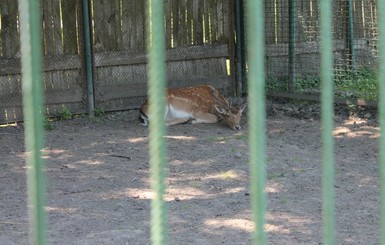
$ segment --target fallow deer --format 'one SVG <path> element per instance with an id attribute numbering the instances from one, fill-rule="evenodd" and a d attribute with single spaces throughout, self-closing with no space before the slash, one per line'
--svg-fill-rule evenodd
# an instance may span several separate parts
<path id="1" fill-rule="evenodd" d="M 222 120 L 233 130 L 241 128 L 240 121 L 242 113 L 246 106 L 246 101 L 237 106 L 233 106 L 218 90 L 211 86 L 207 85 L 200 85 L 202 86 L 174 89 L 168 89 L 166 93 L 165 121 L 167 126 L 172 125 L 190 122 L 193 124 L 202 123 L 216 123 Z M 147 126 L 151 117 L 148 113 L 148 101 L 145 101 L 140 110 L 140 119 L 142 125 Z"/>

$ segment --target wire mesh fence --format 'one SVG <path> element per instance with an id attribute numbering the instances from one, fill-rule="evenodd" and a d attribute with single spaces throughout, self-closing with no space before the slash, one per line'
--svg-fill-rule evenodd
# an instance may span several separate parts
<path id="1" fill-rule="evenodd" d="M 147 82 L 146 71 L 145 38 L 145 1 L 130 0 L 124 1 L 109 1 L 91 0 L 93 28 L 92 30 L 95 59 L 95 91 L 96 107 L 100 107 L 106 110 L 113 110 L 131 108 L 136 108 L 142 103 L 147 92 L 146 86 Z M 214 85 L 219 88 L 229 85 L 227 67 L 229 35 L 229 16 L 231 5 L 225 0 L 215 1 L 201 0 L 187 1 L 167 0 L 165 4 L 165 31 L 167 54 L 167 63 L 168 87 L 180 87 L 191 86 L 206 83 Z"/>
<path id="2" fill-rule="evenodd" d="M 291 1 L 295 6 L 295 29 L 290 31 L 289 1 L 277 0 L 266 2 L 265 8 L 266 20 L 266 54 L 267 86 L 269 91 L 288 91 L 288 85 L 290 77 L 294 76 L 294 91 L 298 93 L 311 93 L 319 94 L 320 80 L 319 76 L 320 60 L 320 46 L 319 42 L 320 34 L 318 1 Z M 378 58 L 377 51 L 378 30 L 377 23 L 377 0 L 368 1 L 356 0 L 339 0 L 333 2 L 333 45 L 334 67 L 334 92 L 337 97 L 348 98 L 356 98 L 377 100 L 377 88 L 376 79 Z M 295 36 L 294 53 L 295 71 L 293 75 L 289 69 L 290 61 L 289 41 L 291 36 Z"/>
<path id="3" fill-rule="evenodd" d="M 237 12 L 237 4 L 244 1 L 206 0 L 165 0 L 165 28 L 168 87 L 183 87 L 208 83 L 227 92 L 240 90 L 246 94 L 246 76 L 235 76 L 247 69 L 247 65 L 239 66 L 245 59 L 238 50 L 243 48 L 236 45 L 248 38 L 240 36 L 236 29 L 237 14 L 243 20 L 243 13 Z M 92 42 L 93 78 L 95 107 L 106 111 L 136 108 L 145 100 L 147 92 L 145 41 L 145 1 L 133 0 L 120 1 L 89 0 L 90 6 L 89 10 Z M 318 0 L 300 1 L 273 0 L 265 2 L 264 8 L 265 18 L 265 36 L 266 48 L 265 61 L 267 88 L 269 92 L 294 92 L 302 94 L 319 94 L 320 36 Z M 83 21 L 82 5 L 80 0 L 59 1 L 41 0 L 44 61 L 45 112 L 49 116 L 59 115 L 64 107 L 73 113 L 87 113 L 87 85 L 85 75 Z M 376 0 L 335 0 L 333 4 L 333 21 L 334 91 L 336 96 L 344 98 L 359 98 L 373 100 L 377 100 L 377 72 L 378 60 L 377 47 L 378 33 Z M 21 103 L 20 48 L 17 2 L 10 0 L 5 0 L 0 2 L 0 122 L 9 122 L 22 120 Z M 244 21 L 240 21 L 240 32 L 244 31 Z M 236 86 L 243 83 L 244 87 Z"/>
<path id="4" fill-rule="evenodd" d="M 41 172 L 41 168 L 39 161 L 41 162 L 41 156 L 37 153 L 41 153 L 42 144 L 41 142 L 43 137 L 41 132 L 33 132 L 35 129 L 34 125 L 41 129 L 42 123 L 40 116 L 39 105 L 41 101 L 35 105 L 31 102 L 42 95 L 40 89 L 35 90 L 31 89 L 35 75 L 39 80 L 41 66 L 39 61 L 38 64 L 33 64 L 33 58 L 39 51 L 40 47 L 31 53 L 23 52 L 23 61 L 28 61 L 23 63 L 23 76 L 27 76 L 27 79 L 24 79 L 23 83 L 28 84 L 25 90 L 24 98 L 29 97 L 25 102 L 24 107 L 30 117 L 31 122 L 26 129 L 26 135 L 31 134 L 37 137 L 27 137 L 27 152 L 30 146 L 34 146 L 34 149 L 30 149 L 32 154 L 28 155 L 36 158 L 31 160 L 31 169 L 34 168 Z M 330 46 L 332 46 L 332 42 L 331 33 L 327 31 L 330 26 L 330 11 L 332 9 L 330 0 L 328 1 L 323 1 L 323 15 L 321 19 L 323 24 L 322 27 L 322 39 L 324 46 L 322 46 L 322 73 L 324 74 L 323 78 L 328 80 L 323 82 L 323 92 L 326 95 L 331 95 L 333 91 L 331 87 L 332 79 L 331 72 L 328 66 L 331 66 L 332 56 Z M 330 140 L 333 138 L 331 133 L 333 116 L 332 110 L 332 96 L 323 96 L 323 105 L 329 108 L 324 114 L 328 119 L 326 121 L 322 120 L 324 135 L 328 140 L 324 139 L 323 143 L 326 155 L 326 150 L 330 153 L 328 157 L 326 157 L 324 163 L 329 165 L 325 169 L 325 173 L 329 175 L 329 178 L 325 178 L 325 183 L 330 184 L 324 186 L 324 189 L 329 191 L 329 193 L 333 193 L 333 182 L 329 180 L 334 178 L 331 167 L 333 162 L 332 158 L 333 144 Z M 37 21 L 28 23 L 28 20 L 36 20 L 39 18 L 28 18 L 28 11 L 23 11 L 24 15 L 21 19 L 21 21 L 23 28 L 27 32 L 23 32 L 23 46 L 31 46 L 31 43 L 35 45 L 39 46 L 38 38 L 31 38 L 33 31 L 37 31 L 39 23 Z M 385 190 L 384 186 L 385 180 L 385 159 L 384 155 L 385 147 L 383 134 L 380 140 L 380 144 L 381 188 L 381 195 L 382 199 L 381 204 L 381 231 L 383 231 L 385 226 L 385 200 Z M 33 218 L 30 219 L 34 229 L 39 234 L 35 236 L 42 239 L 31 240 L 31 243 L 41 244 L 45 244 L 44 232 L 46 232 L 44 225 L 39 226 L 39 222 L 34 222 Z M 324 244 L 335 244 L 335 231 L 333 230 L 334 226 L 327 222 L 324 223 L 324 228 L 330 231 L 324 233 Z M 380 73 L 380 78 L 385 80 L 385 64 L 384 35 L 382 32 L 384 28 L 381 28 L 381 45 L 380 50 L 381 54 Z M 263 67 L 263 55 L 256 55 L 255 57 L 258 57 L 258 62 L 251 64 L 252 69 L 256 68 L 260 71 L 261 79 L 256 78 L 252 81 L 263 84 L 264 76 Z M 250 138 L 262 139 L 261 144 L 263 150 L 264 138 L 263 133 L 265 130 L 265 125 L 262 123 L 254 123 L 260 126 L 251 131 Z M 255 96 L 256 98 L 252 98 L 253 101 L 252 105 L 256 107 L 252 112 L 262 111 L 264 110 L 263 103 L 263 96 Z M 346 61 L 350 62 L 350 66 L 353 71 L 358 68 L 354 66 L 357 64 L 354 55 L 355 51 L 350 48 Z M 383 104 L 380 104 L 381 109 L 380 118 L 380 124 L 382 128 L 385 123 L 385 116 Z M 380 24 L 383 27 L 385 10 L 384 2 L 381 2 L 380 9 L 381 7 Z M 32 209 L 40 209 L 43 213 L 43 203 L 36 202 L 31 204 Z M 267 244 L 264 235 L 259 235 L 260 240 L 255 240 L 255 244 Z M 385 88 L 381 82 L 380 87 L 381 88 L 380 95 L 381 93 L 380 101 L 381 103 L 385 93 Z M 38 181 L 42 179 L 42 176 L 36 175 L 30 172 L 33 181 Z M 250 44 L 252 47 L 263 39 L 261 34 L 259 39 L 255 39 Z M 250 91 L 253 90 L 263 95 L 263 89 L 257 91 L 257 87 L 250 86 Z M 261 114 L 254 113 L 254 118 L 259 118 L 262 122 L 265 118 L 260 116 Z M 264 177 L 262 174 L 262 178 L 252 178 L 252 187 L 257 180 L 260 181 Z M 29 14 L 34 13 L 35 15 L 38 13 L 38 9 L 30 9 Z M 330 197 L 324 194 L 324 202 L 330 202 Z M 385 244 L 385 238 L 383 233 L 381 233 L 381 244 Z M 331 223 L 334 223 L 334 214 L 332 211 L 331 216 Z M 42 193 L 43 192 L 42 188 L 37 188 L 36 193 Z M 263 234 L 263 219 L 259 228 Z M 260 45 L 255 45 L 256 48 L 250 50 L 256 52 Z M 162 240 L 158 239 L 154 243 L 163 244 Z M 262 25 L 253 31 L 262 31 Z M 260 210 L 263 216 L 264 212 L 264 209 L 263 206 Z M 31 47 L 22 49 L 25 51 L 29 51 Z M 257 155 L 255 151 L 251 151 L 251 155 Z M 262 188 L 258 194 L 263 195 L 263 190 Z M 29 194 L 33 194 L 33 190 L 29 189 Z M 163 120 L 159 115 L 158 121 Z M 250 161 L 257 158 L 255 157 L 251 157 Z M 252 21 L 253 25 L 259 22 Z M 259 99 L 261 103 L 257 103 L 257 98 Z M 257 134 L 257 131 L 263 132 L 261 134 Z M 28 4 L 24 4 L 24 7 L 28 7 Z M 28 28 L 29 24 L 31 24 L 32 28 Z M 3 18 L 1 24 L 5 23 Z M 252 25 L 249 25 L 250 29 L 252 29 Z M 4 42 L 2 42 L 2 47 L 4 47 Z M 353 49 L 357 49 L 353 44 Z M 31 113 L 34 108 L 35 112 Z M 257 6 L 252 7 L 257 9 Z M 156 84 L 155 79 L 153 84 Z M 248 58 L 255 58 L 251 56 Z M 330 203 L 334 206 L 333 202 Z M 3 11 L 1 16 L 3 17 Z M 10 53 L 12 55 L 18 55 Z"/>
<path id="5" fill-rule="evenodd" d="M 42 39 L 44 59 L 44 83 L 45 105 L 44 110 L 48 116 L 53 116 L 58 114 L 62 111 L 64 106 L 74 113 L 80 113 L 85 112 L 85 88 L 83 83 L 82 44 L 81 23 L 80 19 L 81 15 L 80 0 L 59 1 L 41 0 L 42 16 Z M 17 5 L 17 1 L 6 0 L 0 2 L 0 122 L 22 121 L 21 71 L 20 64 L 20 36 L 19 15 Z M 67 17 L 72 15 L 72 19 Z"/>

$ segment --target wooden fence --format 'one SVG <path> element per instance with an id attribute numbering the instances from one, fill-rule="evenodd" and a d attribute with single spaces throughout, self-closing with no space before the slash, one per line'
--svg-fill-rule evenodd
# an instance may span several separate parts
<path id="1" fill-rule="evenodd" d="M 165 27 L 166 35 L 168 86 L 177 87 L 209 83 L 228 92 L 233 88 L 236 57 L 234 57 L 234 32 L 233 23 L 234 15 L 233 0 L 165 0 Z M 95 106 L 107 111 L 134 108 L 138 107 L 146 95 L 145 13 L 145 0 L 90 0 L 91 31 L 93 51 L 94 84 Z M 48 116 L 58 115 L 64 104 L 72 113 L 87 113 L 87 87 L 84 69 L 82 8 L 80 0 L 41 0 L 42 12 L 44 63 L 45 109 Z M 17 0 L 0 0 L 0 122 L 22 121 L 20 69 L 19 34 Z M 265 2 L 266 69 L 267 76 L 282 79 L 288 76 L 289 0 L 273 0 Z M 296 67 L 298 77 L 319 74 L 319 49 L 318 0 L 298 0 L 296 17 L 297 21 Z M 366 65 L 375 66 L 377 58 L 377 11 L 376 0 L 354 0 L 354 35 L 358 66 Z M 334 50 L 336 64 L 344 63 L 346 59 L 347 27 L 347 0 L 334 1 L 334 26 L 337 30 L 334 35 L 335 42 Z"/>
<path id="2" fill-rule="evenodd" d="M 137 108 L 145 98 L 147 81 L 146 74 L 145 31 L 145 1 L 137 0 L 90 0 L 90 7 L 93 44 L 95 105 L 106 110 L 115 110 Z M 231 8 L 229 0 L 197 0 L 189 1 L 169 0 L 165 2 L 166 8 L 166 29 L 168 62 L 167 63 L 169 86 L 178 87 L 208 83 L 220 88 L 229 87 L 228 65 L 230 37 L 229 32 L 231 25 L 229 16 Z M 73 113 L 86 113 L 86 80 L 84 76 L 82 14 L 81 1 L 42 0 L 44 67 L 45 103 L 47 115 L 53 116 L 58 114 L 64 105 Z M 5 0 L 0 3 L 1 26 L 0 24 L 0 122 L 22 121 L 19 46 L 19 38 L 17 1 Z"/>

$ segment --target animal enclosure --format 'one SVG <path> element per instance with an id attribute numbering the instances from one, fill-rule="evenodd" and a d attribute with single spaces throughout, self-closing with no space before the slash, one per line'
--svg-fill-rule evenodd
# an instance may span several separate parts
<path id="1" fill-rule="evenodd" d="M 43 0 L 42 5 L 42 17 L 44 60 L 44 73 L 45 103 L 47 116 L 56 116 L 64 106 L 74 113 L 87 113 L 87 99 L 88 93 L 85 75 L 83 17 L 84 11 L 89 11 L 92 42 L 92 64 L 95 107 L 100 108 L 106 111 L 136 108 L 142 103 L 146 95 L 147 77 L 146 73 L 145 32 L 145 1 L 132 0 L 128 1 L 91 0 L 89 9 L 83 9 L 80 0 L 60 1 Z M 182 87 L 191 85 L 210 84 L 216 87 L 229 89 L 230 84 L 229 73 L 229 59 L 232 40 L 229 39 L 231 29 L 231 7 L 228 1 L 175 1 L 166 1 L 166 11 L 165 22 L 167 42 L 167 58 L 168 82 L 170 87 Z M 0 6 L 1 23 L 0 28 L 0 108 L 0 122 L 9 122 L 22 120 L 21 107 L 21 92 L 18 14 L 16 1 L 1 1 Z"/>
<path id="2" fill-rule="evenodd" d="M 16 188 L 6 189 L 0 193 L 6 195 L 6 212 L 1 212 L 5 220 L 2 224 L 9 231 L 0 239 L 9 243 L 24 242 L 27 237 L 23 228 L 28 225 L 20 209 L 14 206 L 14 196 L 26 201 L 24 188 L 28 187 L 28 200 L 31 243 L 44 244 L 47 231 L 45 225 L 45 213 L 50 212 L 51 218 L 60 217 L 55 223 L 58 233 L 48 233 L 52 241 L 63 241 L 63 229 L 71 232 L 70 240 L 77 243 L 131 241 L 135 236 L 138 242 L 149 243 L 144 237 L 151 235 L 151 242 L 155 244 L 167 244 L 168 226 L 166 203 L 181 211 L 169 221 L 177 234 L 174 241 L 190 241 L 198 243 L 236 243 L 240 240 L 257 244 L 266 244 L 268 231 L 276 242 L 308 243 L 322 239 L 327 244 L 356 242 L 363 243 L 385 244 L 385 172 L 385 137 L 379 133 L 385 124 L 385 85 L 379 82 L 379 119 L 374 121 L 336 117 L 333 98 L 333 55 L 332 8 L 331 0 L 320 2 L 320 25 L 321 121 L 302 120 L 290 127 L 283 113 L 274 114 L 277 120 L 265 125 L 265 51 L 263 1 L 248 0 L 247 7 L 248 55 L 247 59 L 249 104 L 247 134 L 216 131 L 206 124 L 207 130 L 195 128 L 200 134 L 187 130 L 184 125 L 166 135 L 164 126 L 162 92 L 165 87 L 164 44 L 163 25 L 163 4 L 159 1 L 149 1 L 147 32 L 152 41 L 147 43 L 149 58 L 149 96 L 155 117 L 149 128 L 148 152 L 141 144 L 147 139 L 135 123 L 131 128 L 125 123 L 111 126 L 102 121 L 100 125 L 107 128 L 107 132 L 96 136 L 91 120 L 83 117 L 86 121 L 71 121 L 81 125 L 80 130 L 70 124 L 69 129 L 75 131 L 54 135 L 49 147 L 43 149 L 42 112 L 41 53 L 39 11 L 38 1 L 19 2 L 20 11 L 24 115 L 26 122 L 22 127 L 6 127 L 1 137 L 12 143 L 3 148 L 6 162 L 1 166 L 7 170 L 4 176 L 12 183 L 13 175 L 22 179 L 27 172 L 27 184 L 17 180 Z M 385 22 L 385 1 L 378 3 L 379 14 L 379 81 L 385 80 Z M 44 172 L 55 180 L 71 168 L 77 173 L 68 172 L 68 185 L 60 184 L 49 193 L 60 197 L 50 199 L 47 206 L 43 200 L 45 195 Z M 122 209 L 131 205 L 139 211 L 149 206 L 151 199 L 151 218 L 149 222 L 131 224 L 122 214 L 131 215 L 133 208 Z M 91 214 L 92 219 L 84 219 L 84 213 L 99 206 L 99 201 L 114 209 L 102 208 Z M 347 196 L 363 206 L 353 204 L 350 209 L 345 205 L 353 202 L 341 200 L 342 206 L 335 205 L 335 199 Z M 204 206 L 217 208 L 203 210 L 206 214 L 191 228 L 191 220 L 197 220 L 197 214 L 202 212 L 201 203 L 205 199 Z M 166 140 L 175 140 L 172 157 L 166 158 Z M 185 180 L 194 175 L 189 173 L 185 163 L 192 166 L 198 177 L 186 185 Z M 285 199 L 275 200 L 285 195 L 294 201 L 288 210 L 280 208 L 286 203 Z M 79 137 L 79 132 L 93 132 L 94 141 Z M 65 202 L 58 202 L 63 196 L 86 192 L 81 198 L 63 198 Z M 340 223 L 341 215 L 334 216 L 336 210 L 342 213 L 348 211 L 347 219 Z M 182 148 L 192 152 L 191 147 L 201 147 L 191 155 L 182 154 Z M 273 143 L 268 153 L 267 138 L 280 139 Z M 51 164 L 44 170 L 41 153 Z M 112 220 L 108 229 L 98 226 L 99 222 L 105 224 L 108 219 Z M 265 195 L 269 195 L 272 205 L 266 210 Z M 290 150 L 281 158 L 277 157 L 286 146 Z M 346 148 L 352 141 L 355 151 L 351 150 L 344 154 Z M 217 175 L 220 170 L 229 166 L 233 170 Z M 301 196 L 296 192 L 293 196 L 287 195 L 291 189 L 307 195 Z M 134 177 L 127 183 L 127 173 L 131 169 Z M 228 197 L 225 202 L 214 202 L 223 195 Z M 135 162 L 131 165 L 132 157 L 126 154 L 131 151 L 135 154 Z M 119 159 L 117 165 L 111 165 L 110 157 Z M 117 113 L 109 115 L 105 119 L 116 120 Z M 137 195 L 143 193 L 143 186 L 151 186 L 145 195 Z M 269 184 L 266 170 L 273 170 Z M 140 158 L 140 149 L 150 158 Z M 165 170 L 175 175 L 170 175 L 166 184 Z M 243 205 L 245 200 L 252 207 L 246 210 Z M 202 235 L 197 237 L 191 230 L 199 230 Z M 74 176 L 86 181 L 76 184 Z M 279 222 L 283 218 L 290 225 L 284 226 Z M 65 122 L 58 121 L 61 130 L 65 128 Z M 19 138 L 25 135 L 25 149 Z M 203 143 L 217 143 L 208 149 Z M 61 165 L 61 161 L 71 159 L 70 164 Z M 101 172 L 91 170 L 99 166 L 103 167 Z M 149 220 L 139 214 L 136 220 Z M 74 137 L 79 138 L 78 146 L 73 143 Z M 96 185 L 86 182 L 92 178 L 96 181 Z M 80 153 L 80 159 L 73 158 L 75 153 Z M 349 1 L 349 11 L 353 6 L 353 1 Z M 91 151 L 90 157 L 85 157 L 86 151 Z M 226 183 L 225 179 L 233 179 L 233 183 Z M 91 233 L 87 229 L 96 223 Z M 282 173 L 274 176 L 274 169 Z M 334 195 L 340 189 L 342 196 Z M 185 230 L 194 237 L 185 236 Z M 297 229 L 292 225 L 304 224 Z M 166 193 L 164 184 L 170 185 Z M 69 220 L 61 217 L 70 214 Z M 253 236 L 245 239 L 245 233 Z M 359 157 L 365 158 L 354 164 Z M 380 228 L 374 232 L 373 225 Z M 139 174 L 144 167 L 144 176 Z M 271 110 L 277 112 L 277 108 L 273 106 Z M 352 51 L 352 65 L 355 59 Z M 357 144 L 362 151 L 357 151 Z M 113 135 L 123 138 L 109 137 Z"/>
<path id="3" fill-rule="evenodd" d="M 44 78 L 45 112 L 47 116 L 57 116 L 63 110 L 63 106 L 75 114 L 88 112 L 87 98 L 91 96 L 96 108 L 108 111 L 136 108 L 142 103 L 146 95 L 145 12 L 145 1 L 133 0 L 121 1 L 91 0 L 88 9 L 83 8 L 80 0 L 42 0 L 42 20 L 44 60 Z M 246 94 L 247 65 L 245 59 L 244 6 L 237 10 L 236 4 L 243 1 L 207 0 L 195 0 L 189 1 L 167 0 L 165 4 L 165 31 L 167 51 L 167 74 L 169 87 L 183 87 L 192 85 L 209 84 L 221 89 L 226 95 Z M 265 63 L 268 92 L 286 92 L 291 88 L 291 92 L 304 94 L 311 93 L 319 93 L 319 18 L 318 1 L 297 0 L 292 7 L 287 0 L 275 0 L 265 2 L 265 26 L 266 56 Z M 348 1 L 333 1 L 334 55 L 335 83 L 337 96 L 377 100 L 376 80 L 378 57 L 377 44 L 378 34 L 376 1 L 353 0 L 351 6 Z M 17 1 L 5 0 L 0 2 L 0 122 L 4 123 L 23 120 L 21 111 L 20 49 Z M 91 63 L 93 90 L 89 92 L 86 75 L 84 27 L 83 17 L 86 10 L 89 14 L 92 58 Z M 239 20 L 241 29 L 236 28 Z"/>

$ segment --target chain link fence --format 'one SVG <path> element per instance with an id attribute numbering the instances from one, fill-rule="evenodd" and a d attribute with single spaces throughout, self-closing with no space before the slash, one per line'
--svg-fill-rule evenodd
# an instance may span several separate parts
<path id="1" fill-rule="evenodd" d="M 95 58 L 95 92 L 96 106 L 105 110 L 115 110 L 131 108 L 138 108 L 146 96 L 147 90 L 146 52 L 145 7 L 146 1 L 131 0 L 119 1 L 91 0 L 93 46 Z M 167 75 L 168 87 L 183 87 L 201 84 L 210 84 L 220 88 L 229 86 L 228 65 L 229 24 L 230 5 L 228 1 L 222 0 L 215 1 L 203 0 L 182 1 L 178 0 L 166 0 L 165 5 L 165 31 L 167 50 Z"/>
<path id="2" fill-rule="evenodd" d="M 265 17 L 267 89 L 271 92 L 287 92 L 291 81 L 294 83 L 294 92 L 305 94 L 319 94 L 320 79 L 319 74 L 320 63 L 319 24 L 319 1 L 309 1 L 301 0 L 296 1 L 276 0 L 265 2 Z M 333 28 L 334 78 L 335 96 L 342 98 L 357 98 L 371 100 L 377 100 L 377 42 L 378 36 L 376 0 L 338 0 L 333 2 Z M 290 30 L 290 8 L 294 8 L 293 17 L 295 28 Z M 294 41 L 292 53 L 289 49 L 291 36 Z M 290 70 L 290 65 L 294 60 L 294 70 Z M 290 61 L 290 55 L 295 58 Z"/>
<path id="3" fill-rule="evenodd" d="M 227 94 L 231 91 L 246 91 L 246 79 L 235 75 L 247 70 L 247 65 L 236 66 L 246 59 L 239 55 L 237 43 L 246 40 L 240 33 L 244 32 L 243 21 L 239 22 L 241 27 L 236 30 L 237 18 L 237 4 L 243 1 L 209 0 L 165 0 L 165 22 L 167 53 L 167 75 L 168 87 L 182 87 L 209 83 Z M 90 19 L 92 43 L 94 90 L 95 107 L 107 111 L 135 108 L 139 107 L 145 98 L 147 91 L 145 36 L 145 1 L 133 0 L 90 0 Z M 266 79 L 268 92 L 295 92 L 301 94 L 318 94 L 320 81 L 319 72 L 320 49 L 319 40 L 319 0 L 304 1 L 273 0 L 265 2 Z M 87 86 L 85 74 L 82 8 L 80 0 L 41 0 L 44 59 L 45 109 L 48 116 L 59 116 L 64 108 L 74 114 L 87 112 Z M 336 96 L 343 98 L 359 98 L 370 100 L 377 100 L 377 39 L 378 34 L 377 19 L 377 0 L 335 0 L 333 9 L 334 47 L 334 83 Z M 1 0 L 0 5 L 0 122 L 9 122 L 22 120 L 18 11 L 16 2 L 11 0 Z"/>
<path id="4" fill-rule="evenodd" d="M 74 0 L 62 1 L 58 0 L 41 0 L 42 14 L 42 37 L 44 57 L 44 72 L 45 112 L 47 116 L 55 116 L 60 114 L 65 109 L 74 113 L 84 113 L 86 108 L 85 99 L 85 87 L 83 83 L 83 73 L 82 54 L 81 11 L 80 0 Z M 22 111 L 21 73 L 20 60 L 19 14 L 18 12 L 17 1 L 7 0 L 0 1 L 0 122 L 11 122 L 23 120 Z"/>
<path id="5" fill-rule="evenodd" d="M 132 0 L 109 1 L 105 0 L 90 0 L 89 10 L 92 42 L 94 90 L 95 108 L 107 111 L 136 108 L 143 102 L 147 92 L 145 19 L 146 1 Z M 193 0 L 189 1 L 167 0 L 165 4 L 165 23 L 167 46 L 167 70 L 169 87 L 182 87 L 203 84 L 211 84 L 218 88 L 229 88 L 230 82 L 229 47 L 231 43 L 232 6 L 229 1 L 223 0 L 212 1 L 208 0 Z M 57 116 L 65 110 L 73 114 L 87 112 L 87 85 L 85 76 L 82 4 L 80 0 L 41 0 L 44 61 L 45 104 L 47 116 Z M 22 120 L 18 16 L 17 1 L 5 0 L 0 3 L 0 111 L 0 122 L 9 122 Z"/>

